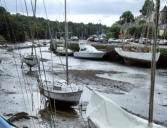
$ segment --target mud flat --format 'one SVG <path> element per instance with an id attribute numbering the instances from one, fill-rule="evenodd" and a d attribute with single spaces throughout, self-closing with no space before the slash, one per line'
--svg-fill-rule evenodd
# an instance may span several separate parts
<path id="1" fill-rule="evenodd" d="M 51 127 L 52 124 L 58 128 L 82 128 L 87 126 L 85 113 L 86 107 L 88 103 L 91 92 L 87 87 L 99 91 L 110 98 L 121 106 L 134 114 L 138 114 L 142 117 L 147 118 L 148 110 L 148 105 L 150 74 L 150 70 L 144 68 L 130 67 L 120 64 L 112 62 L 104 61 L 100 61 L 82 60 L 69 57 L 69 70 L 70 80 L 79 84 L 83 85 L 84 91 L 81 100 L 82 105 L 83 103 L 83 112 L 80 111 L 80 105 L 74 108 L 69 110 L 56 109 L 56 111 L 49 108 L 46 103 L 46 99 L 40 95 L 37 83 L 36 75 L 38 73 L 36 68 L 33 68 L 33 72 L 29 72 L 29 69 L 25 64 L 23 70 L 21 70 L 20 53 L 24 54 L 29 52 L 32 49 L 23 49 L 20 51 L 14 51 L 10 52 L 4 49 L 0 49 L 0 58 L 2 61 L 0 65 L 0 114 L 4 116 L 7 119 L 11 117 L 4 115 L 8 114 L 12 114 L 20 112 L 25 112 L 29 115 L 38 118 L 23 119 L 25 118 L 12 122 L 16 125 L 20 127 L 26 126 L 30 128 L 40 127 L 42 128 Z M 167 123 L 166 117 L 167 113 L 167 89 L 166 85 L 167 81 L 167 70 L 163 69 L 158 69 L 156 77 L 155 106 L 155 120 L 165 124 Z M 47 76 L 52 79 L 52 77 L 61 79 L 65 79 L 65 75 L 63 67 L 65 66 L 65 57 L 60 57 L 54 54 L 53 55 L 53 71 L 52 68 L 52 62 L 50 57 L 50 53 L 47 47 L 43 47 L 42 50 L 45 68 Z"/>

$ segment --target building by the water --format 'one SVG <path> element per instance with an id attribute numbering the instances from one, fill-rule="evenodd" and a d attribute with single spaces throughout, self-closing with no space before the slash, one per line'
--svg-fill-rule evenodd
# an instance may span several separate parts
<path id="1" fill-rule="evenodd" d="M 160 35 L 163 35 L 165 30 L 167 26 L 167 8 L 166 4 L 162 10 L 161 9 L 160 16 L 160 21 L 159 21 L 160 23 L 159 27 L 160 31 Z"/>

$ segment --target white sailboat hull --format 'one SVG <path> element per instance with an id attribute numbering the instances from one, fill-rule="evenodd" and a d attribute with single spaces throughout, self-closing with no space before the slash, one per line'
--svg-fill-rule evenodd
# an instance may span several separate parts
<path id="1" fill-rule="evenodd" d="M 102 59 L 105 54 L 106 53 L 101 52 L 93 53 L 89 53 L 79 52 L 75 52 L 74 55 L 74 57 L 79 58 L 92 59 Z"/>
<path id="2" fill-rule="evenodd" d="M 23 57 L 21 61 L 23 62 L 21 63 L 24 63 L 28 65 L 30 67 L 32 67 L 38 65 L 40 61 L 39 60 L 35 55 L 33 58 L 29 58 Z"/>
<path id="3" fill-rule="evenodd" d="M 91 97 L 89 104 L 87 108 L 87 112 L 86 112 L 88 119 L 89 127 L 92 128 L 162 128 L 164 127 L 154 124 L 151 125 L 153 126 L 149 126 L 147 121 L 139 117 L 133 115 L 129 113 L 124 110 L 119 106 L 115 103 L 113 101 L 97 92 L 93 91 Z"/>
<path id="4" fill-rule="evenodd" d="M 121 48 L 115 48 L 115 50 L 117 53 L 119 55 L 124 58 L 125 62 L 129 63 L 133 62 L 132 63 L 134 62 L 139 63 L 151 63 L 152 59 L 152 52 L 145 52 L 147 53 L 143 52 L 138 52 L 126 51 Z M 158 61 L 160 56 L 160 52 L 159 51 L 156 55 L 156 63 Z"/>
<path id="5" fill-rule="evenodd" d="M 66 55 L 66 49 L 65 51 L 64 47 L 59 47 L 61 48 L 58 47 L 56 51 L 56 53 L 57 53 L 61 55 Z M 69 49 L 67 51 L 67 55 L 73 55 L 73 51 Z"/>
<path id="6" fill-rule="evenodd" d="M 40 87 L 40 92 L 46 97 L 57 104 L 57 105 L 70 106 L 75 106 L 79 104 L 80 99 L 82 92 L 82 90 L 72 91 L 63 92 L 61 91 L 54 91 L 54 92 L 49 90 L 46 88 Z"/>

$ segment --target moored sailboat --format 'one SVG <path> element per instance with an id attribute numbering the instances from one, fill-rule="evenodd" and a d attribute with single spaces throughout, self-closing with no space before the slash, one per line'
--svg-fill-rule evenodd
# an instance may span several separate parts
<path id="1" fill-rule="evenodd" d="M 32 41 L 31 50 L 31 54 L 27 55 L 22 57 L 21 62 L 22 63 L 21 68 L 23 67 L 23 63 L 28 64 L 26 65 L 30 67 L 30 72 L 31 70 L 31 68 L 37 65 L 40 67 L 40 61 L 37 56 L 37 55 L 34 54 L 34 38 L 35 28 L 35 24 L 34 22 L 32 29 L 33 27 L 32 32 Z M 36 14 L 36 4 L 35 7 L 33 9 L 33 20 L 35 20 Z M 28 17 L 28 14 L 27 15 Z"/>
<path id="2" fill-rule="evenodd" d="M 115 48 L 115 50 L 118 54 L 119 56 L 120 54 L 121 58 L 122 56 L 126 64 L 133 64 L 144 65 L 144 64 L 148 65 L 149 64 L 150 66 L 152 59 L 152 52 L 144 52 L 136 51 L 124 50 L 121 48 Z M 157 63 L 160 56 L 160 52 L 159 51 L 156 55 L 156 61 Z"/>
<path id="3" fill-rule="evenodd" d="M 65 1 L 65 43 L 66 61 L 66 82 L 64 83 L 61 82 L 63 81 L 57 81 L 53 83 L 55 85 L 48 85 L 47 81 L 45 85 L 44 82 L 39 79 L 38 80 L 40 91 L 41 94 L 48 98 L 51 102 L 52 103 L 57 105 L 55 106 L 63 106 L 67 107 L 74 106 L 79 104 L 80 98 L 82 93 L 82 89 L 78 86 L 69 82 L 68 69 L 68 52 L 67 54 L 68 47 L 67 43 L 68 39 L 67 19 L 66 12 L 66 0 Z"/>
<path id="4" fill-rule="evenodd" d="M 151 18 L 153 23 L 154 22 L 153 19 L 155 19 L 150 17 L 152 17 L 152 11 L 153 5 L 150 5 L 150 6 L 147 11 L 148 11 L 149 15 L 148 13 L 148 18 L 149 22 L 147 28 L 146 41 L 142 40 L 145 39 L 141 37 L 139 40 L 139 43 L 144 43 L 145 41 L 145 46 L 146 47 L 142 48 L 137 47 L 136 49 L 132 48 L 125 48 L 125 44 L 123 39 L 122 38 L 122 43 L 123 47 L 121 48 L 115 48 L 116 53 L 120 56 L 123 57 L 124 60 L 126 64 L 135 64 L 141 66 L 150 66 L 152 61 L 152 52 L 151 50 L 153 49 L 149 49 L 148 44 L 149 41 L 148 40 L 149 35 L 150 31 L 150 24 Z M 155 61 L 158 62 L 160 55 L 160 51 L 157 50 L 157 52 L 156 56 Z M 121 35 L 123 38 L 122 34 L 122 30 L 121 33 Z M 147 22 L 147 17 L 146 20 Z"/>
<path id="5" fill-rule="evenodd" d="M 60 55 L 66 55 L 66 51 L 64 47 L 57 47 L 56 51 L 55 52 Z M 67 53 L 69 56 L 74 54 L 73 53 L 73 52 L 70 48 L 69 50 L 68 48 Z"/>
<path id="6" fill-rule="evenodd" d="M 39 65 L 39 61 L 40 62 L 37 56 L 32 54 L 30 55 L 29 55 L 22 57 L 22 61 L 21 59 L 22 64 L 21 67 L 23 67 L 23 63 L 27 64 L 30 68 L 31 71 L 31 68 L 37 65 Z"/>
<path id="7" fill-rule="evenodd" d="M 63 83 L 58 81 L 53 83 L 55 84 L 53 85 L 48 85 L 48 83 L 45 87 L 44 84 L 42 87 L 41 85 L 39 86 L 40 90 L 40 93 L 46 97 L 52 102 L 50 103 L 54 103 L 59 106 L 64 106 L 68 107 L 71 106 L 75 106 L 79 104 L 80 99 L 82 92 L 82 90 L 78 88 L 78 87 L 74 85 L 75 86 L 71 85 L 67 85 L 67 83 Z"/>

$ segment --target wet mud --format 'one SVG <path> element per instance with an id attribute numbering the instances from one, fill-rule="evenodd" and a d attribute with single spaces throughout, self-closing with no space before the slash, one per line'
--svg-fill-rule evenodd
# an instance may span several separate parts
<path id="1" fill-rule="evenodd" d="M 0 60 L 2 60 L 0 64 L 0 114 L 4 116 L 7 120 L 10 117 L 6 115 L 9 114 L 24 112 L 31 116 L 37 117 L 38 118 L 21 119 L 13 121 L 14 124 L 19 127 L 23 127 L 34 128 L 38 127 L 43 128 L 49 127 L 64 128 L 83 128 L 87 127 L 86 111 L 86 107 L 89 101 L 91 93 L 91 89 L 98 91 L 109 97 L 114 101 L 131 113 L 135 114 L 147 119 L 148 108 L 150 73 L 150 69 L 131 67 L 125 66 L 115 63 L 103 61 L 79 60 L 69 56 L 69 77 L 71 81 L 83 86 L 84 90 L 81 100 L 80 105 L 70 109 L 70 110 L 60 108 L 52 109 L 46 104 L 47 99 L 40 95 L 38 86 L 36 78 L 39 72 L 37 67 L 34 67 L 30 73 L 28 66 L 24 65 L 23 69 L 20 68 L 21 64 L 20 59 L 20 52 L 23 56 L 23 54 L 28 53 L 31 49 L 23 49 L 20 51 L 14 51 L 10 52 L 4 49 L 0 49 Z M 157 72 L 157 76 L 155 96 L 155 121 L 160 121 L 162 125 L 167 123 L 166 117 L 167 113 L 167 85 L 166 87 L 167 79 L 166 81 L 167 70 L 163 69 L 159 69 Z M 50 56 L 50 52 L 47 47 L 42 48 L 43 54 L 41 61 L 44 64 L 45 68 L 44 70 L 41 64 L 41 74 L 45 70 L 48 77 L 50 81 L 53 77 L 57 79 L 65 79 L 65 57 L 60 57 L 53 53 L 53 61 Z M 82 103 L 82 107 L 80 106 Z"/>

